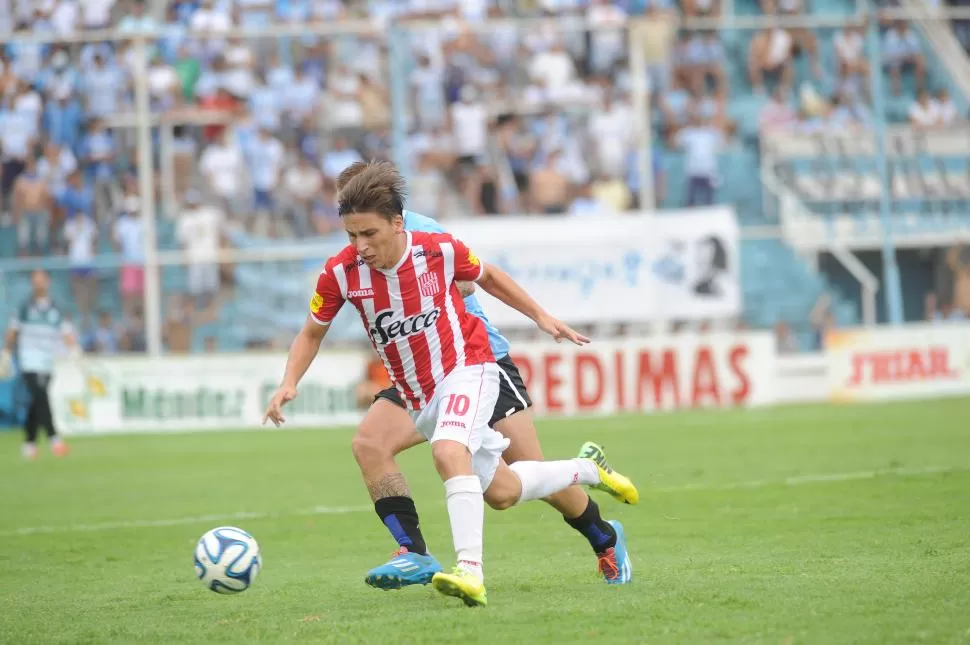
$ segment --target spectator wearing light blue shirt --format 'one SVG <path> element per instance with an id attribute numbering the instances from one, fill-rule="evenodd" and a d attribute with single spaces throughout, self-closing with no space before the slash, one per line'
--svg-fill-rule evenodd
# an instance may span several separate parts
<path id="1" fill-rule="evenodd" d="M 74 66 L 70 64 L 69 55 L 63 50 L 59 49 L 51 55 L 50 64 L 39 72 L 35 80 L 35 85 L 39 90 L 48 95 L 58 94 L 66 89 L 69 96 L 78 86 L 79 76 Z"/>
<path id="2" fill-rule="evenodd" d="M 283 106 L 282 95 L 268 84 L 265 73 L 259 71 L 258 82 L 253 88 L 249 95 L 248 101 L 250 110 L 258 125 L 274 131 L 279 129 L 281 122 L 281 114 Z"/>
<path id="3" fill-rule="evenodd" d="M 43 128 L 50 142 L 75 150 L 80 140 L 83 117 L 83 110 L 81 104 L 72 93 L 63 88 L 56 89 L 52 99 L 47 102 L 42 119 Z"/>
<path id="4" fill-rule="evenodd" d="M 258 212 L 272 212 L 274 207 L 274 194 L 279 184 L 284 160 L 285 149 L 279 140 L 272 136 L 268 129 L 260 128 L 259 135 L 252 143 L 252 154 L 249 160 L 252 183 L 254 191 L 254 209 Z"/>
<path id="5" fill-rule="evenodd" d="M 94 213 L 94 198 L 92 190 L 85 184 L 82 171 L 77 169 L 69 175 L 66 188 L 61 193 L 57 199 L 58 206 L 63 210 L 65 217 L 69 219 L 80 213 Z"/>
<path id="6" fill-rule="evenodd" d="M 108 213 L 113 211 L 114 197 L 117 189 L 114 166 L 115 152 L 115 144 L 112 136 L 101 120 L 95 119 L 90 122 L 87 135 L 82 142 L 80 153 L 81 159 L 85 161 L 88 178 L 93 185 L 97 213 Z"/>
<path id="7" fill-rule="evenodd" d="M 691 89 L 698 94 L 703 94 L 709 79 L 713 82 L 715 88 L 724 88 L 725 78 L 724 62 L 725 58 L 725 50 L 716 31 L 709 31 L 696 34 L 687 42 L 683 52 L 683 60 Z"/>
<path id="8" fill-rule="evenodd" d="M 82 76 L 82 85 L 86 100 L 87 113 L 91 116 L 101 118 L 113 115 L 120 111 L 122 93 L 125 88 L 125 79 L 122 71 L 114 65 L 109 65 L 102 51 L 96 51 L 93 56 L 93 67 Z"/>
<path id="9" fill-rule="evenodd" d="M 926 66 L 920 42 L 916 33 L 912 31 L 905 20 L 898 20 L 885 34 L 883 42 L 883 62 L 889 69 L 892 82 L 893 93 L 898 96 L 901 92 L 901 77 L 903 69 L 910 69 L 914 71 L 918 91 L 924 90 L 925 84 Z"/>
<path id="10" fill-rule="evenodd" d="M 586 183 L 579 189 L 579 193 L 570 205 L 568 212 L 570 215 L 581 216 L 592 216 L 601 215 L 613 211 L 610 207 L 594 196 L 592 190 L 592 184 Z"/>
<path id="11" fill-rule="evenodd" d="M 135 0 L 128 5 L 129 14 L 123 17 L 120 21 L 117 28 L 119 32 L 129 34 L 133 33 L 152 34 L 157 30 L 157 25 L 153 16 L 146 13 L 144 0 Z"/>
<path id="12" fill-rule="evenodd" d="M 292 82 L 287 87 L 283 95 L 283 103 L 286 112 L 293 124 L 300 124 L 316 110 L 320 91 L 320 87 L 314 78 L 306 74 L 301 66 Z"/>
<path id="13" fill-rule="evenodd" d="M 718 156 L 725 143 L 723 134 L 708 121 L 695 116 L 691 125 L 680 131 L 676 137 L 676 145 L 685 152 L 685 169 L 688 180 L 687 189 L 687 207 L 708 206 L 714 204 L 715 186 L 718 175 Z"/>
<path id="14" fill-rule="evenodd" d="M 342 171 L 353 163 L 363 161 L 363 159 L 357 150 L 348 146 L 346 140 L 340 136 L 335 136 L 333 140 L 331 149 L 324 153 L 321 161 L 321 165 L 325 176 L 329 179 L 335 181 Z"/>
<path id="15" fill-rule="evenodd" d="M 673 142 L 674 138 L 683 126 L 687 124 L 690 112 L 691 95 L 683 85 L 681 79 L 675 76 L 670 86 L 660 95 L 659 104 L 663 117 L 663 127 L 665 136 L 669 142 Z"/>

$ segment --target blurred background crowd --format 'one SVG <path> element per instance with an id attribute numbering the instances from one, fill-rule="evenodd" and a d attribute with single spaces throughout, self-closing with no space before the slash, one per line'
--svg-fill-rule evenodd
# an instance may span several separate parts
<path id="1" fill-rule="evenodd" d="M 955 128 L 967 115 L 925 39 L 909 22 L 874 13 L 882 60 L 867 56 L 867 33 L 853 1 L 823 0 L 673 0 L 203 0 L 164 2 L 97 0 L 1 0 L 0 32 L 9 36 L 0 56 L 0 258 L 59 257 L 54 290 L 76 322 L 88 352 L 144 351 L 145 234 L 155 236 L 158 250 L 186 253 L 160 271 L 166 351 L 215 350 L 286 343 L 290 331 L 248 312 L 241 290 L 253 288 L 251 268 L 226 260 L 225 249 L 249 250 L 339 234 L 333 180 L 348 163 L 377 157 L 400 161 L 394 146 L 407 150 L 411 210 L 441 218 L 519 213 L 569 214 L 590 219 L 607 212 L 731 203 L 746 226 L 773 224 L 757 178 L 760 137 L 773 131 L 822 132 L 875 126 L 871 76 L 880 74 L 887 120 L 923 129 Z M 738 326 L 774 327 L 786 352 L 818 348 L 819 329 L 859 319 L 851 288 L 804 273 L 775 241 L 745 248 L 746 276 L 791 262 L 791 284 L 808 284 L 799 303 L 763 315 L 755 302 Z M 929 320 L 970 314 L 970 301 L 959 296 L 970 262 L 966 247 L 924 253 L 917 261 L 930 265 L 940 279 L 914 286 Z M 138 179 L 135 84 L 145 82 L 153 121 L 151 167 L 155 194 L 145 195 Z M 644 118 L 652 134 L 647 166 L 652 184 L 645 193 L 636 123 Z M 26 278 L 28 265 L 9 265 L 3 281 L 11 299 Z M 151 200 L 158 218 L 149 231 L 142 217 L 144 200 Z M 633 76 L 631 42 L 646 65 L 643 79 Z M 638 82 L 648 90 L 644 114 L 636 114 Z M 740 24 L 748 17 L 751 27 L 721 28 L 726 11 Z M 967 22 L 953 21 L 952 32 L 967 44 Z M 138 35 L 146 37 L 147 68 L 140 67 Z M 261 37 L 237 37 L 236 30 L 265 30 Z M 326 34 L 310 34 L 312 25 L 325 25 Z M 807 26 L 782 26 L 801 16 Z M 237 328 L 241 315 L 257 322 Z M 508 19 L 555 19 L 530 23 Z"/>

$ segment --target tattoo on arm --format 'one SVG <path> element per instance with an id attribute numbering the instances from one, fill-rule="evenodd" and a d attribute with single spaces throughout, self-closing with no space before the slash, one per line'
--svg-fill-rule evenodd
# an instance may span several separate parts
<path id="1" fill-rule="evenodd" d="M 376 481 L 368 482 L 367 486 L 371 499 L 375 502 L 380 499 L 388 497 L 412 497 L 406 480 L 403 474 L 399 472 L 387 475 Z"/>

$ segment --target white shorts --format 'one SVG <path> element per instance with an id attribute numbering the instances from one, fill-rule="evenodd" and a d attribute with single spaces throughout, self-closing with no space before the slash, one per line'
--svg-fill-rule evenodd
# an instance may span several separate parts
<path id="1" fill-rule="evenodd" d="M 442 440 L 451 440 L 465 445 L 471 454 L 474 474 L 479 477 L 483 491 L 488 488 L 498 467 L 502 454 L 510 444 L 509 440 L 488 426 L 493 413 L 499 393 L 499 372 L 495 362 L 458 368 L 451 372 L 440 384 L 426 407 L 422 410 L 409 412 L 418 431 L 432 443 Z"/>
<path id="2" fill-rule="evenodd" d="M 197 264 L 189 264 L 187 268 L 187 284 L 190 295 L 197 296 L 211 294 L 217 292 L 220 286 L 219 265 L 214 263 L 201 263 Z"/>

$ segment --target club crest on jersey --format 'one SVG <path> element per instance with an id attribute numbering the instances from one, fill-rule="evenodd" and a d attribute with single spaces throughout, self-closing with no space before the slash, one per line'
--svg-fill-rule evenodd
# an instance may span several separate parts
<path id="1" fill-rule="evenodd" d="M 440 283 L 439 276 L 433 272 L 428 272 L 423 274 L 418 278 L 419 286 L 419 290 L 422 296 L 429 297 L 435 296 L 440 290 Z"/>
<path id="2" fill-rule="evenodd" d="M 474 266 L 479 266 L 480 262 L 479 258 L 469 249 L 467 258 L 469 263 Z"/>
<path id="3" fill-rule="evenodd" d="M 399 339 L 405 338 L 414 334 L 421 333 L 433 326 L 440 316 L 440 309 L 436 308 L 428 312 L 425 312 L 399 320 L 392 320 L 395 312 L 391 310 L 386 310 L 378 314 L 368 331 L 374 343 L 381 346 L 386 345 Z"/>

